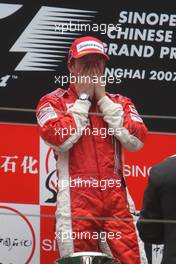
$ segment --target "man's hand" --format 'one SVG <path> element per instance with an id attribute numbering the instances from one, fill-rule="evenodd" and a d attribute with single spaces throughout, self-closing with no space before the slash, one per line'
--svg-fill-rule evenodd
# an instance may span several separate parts
<path id="1" fill-rule="evenodd" d="M 98 65 L 95 65 L 94 70 L 94 76 L 97 76 L 98 82 L 99 83 L 95 83 L 95 97 L 97 100 L 98 101 L 103 97 L 105 96 L 105 78 L 103 74 L 103 73 Z"/>
<path id="2" fill-rule="evenodd" d="M 82 68 L 82 70 L 77 74 L 76 78 L 77 77 L 76 89 L 78 94 L 78 97 L 81 93 L 85 93 L 89 95 L 91 99 L 93 98 L 94 94 L 94 83 L 92 83 L 92 80 L 93 72 L 90 65 L 87 66 L 87 65 Z"/>

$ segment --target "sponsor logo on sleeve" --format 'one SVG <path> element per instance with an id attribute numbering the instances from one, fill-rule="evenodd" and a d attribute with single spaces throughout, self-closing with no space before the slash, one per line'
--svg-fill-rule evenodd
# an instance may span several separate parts
<path id="1" fill-rule="evenodd" d="M 130 105 L 129 104 L 130 112 L 131 112 L 130 115 L 132 120 L 134 121 L 143 123 L 143 121 L 141 117 L 140 117 L 138 112 L 135 107 L 136 106 Z"/>
<path id="2" fill-rule="evenodd" d="M 39 110 L 37 115 L 37 119 L 40 126 L 43 127 L 46 122 L 52 119 L 54 119 L 58 117 L 58 116 L 55 111 L 53 107 L 52 107 L 50 103 L 47 103 L 43 105 Z"/>
<path id="3" fill-rule="evenodd" d="M 142 118 L 138 115 L 133 114 L 131 113 L 130 115 L 132 120 L 134 121 L 143 123 L 143 122 Z"/>
<path id="4" fill-rule="evenodd" d="M 133 105 L 129 105 L 129 106 L 131 113 L 138 115 L 139 115 L 138 111 L 136 109 Z"/>

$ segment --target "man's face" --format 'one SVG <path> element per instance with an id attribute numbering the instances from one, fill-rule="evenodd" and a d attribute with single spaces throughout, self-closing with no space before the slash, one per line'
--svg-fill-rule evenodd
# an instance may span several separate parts
<path id="1" fill-rule="evenodd" d="M 77 59 L 73 59 L 70 65 L 69 66 L 69 71 L 74 75 L 76 75 L 82 72 L 83 71 L 88 69 L 93 72 L 94 67 L 98 67 L 101 73 L 102 74 L 103 74 L 105 66 L 106 59 L 105 61 L 105 59 L 102 55 L 98 54 L 89 54 Z"/>

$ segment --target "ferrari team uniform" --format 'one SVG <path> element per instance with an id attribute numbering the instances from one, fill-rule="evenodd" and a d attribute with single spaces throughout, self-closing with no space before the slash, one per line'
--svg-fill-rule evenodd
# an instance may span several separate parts
<path id="1" fill-rule="evenodd" d="M 75 252 L 88 251 L 99 252 L 103 252 L 116 259 L 122 264 L 141 264 L 148 263 L 146 259 L 142 244 L 139 239 L 135 225 L 134 218 L 125 183 L 123 175 L 123 146 L 130 151 L 136 151 L 143 147 L 144 141 L 146 136 L 147 130 L 134 105 L 130 99 L 121 95 L 113 95 L 108 93 L 98 101 L 80 100 L 72 83 L 66 91 L 60 88 L 43 97 L 40 101 L 37 108 L 37 118 L 41 136 L 47 144 L 53 148 L 55 154 L 58 174 L 58 189 L 56 218 L 57 222 L 56 227 L 56 232 L 58 241 L 60 257 L 65 257 Z"/>

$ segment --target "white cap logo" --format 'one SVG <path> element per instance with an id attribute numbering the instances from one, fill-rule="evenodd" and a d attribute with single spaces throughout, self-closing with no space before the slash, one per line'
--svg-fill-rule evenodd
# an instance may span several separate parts
<path id="1" fill-rule="evenodd" d="M 81 50 L 82 51 L 88 49 L 94 49 L 99 51 L 104 52 L 104 48 L 103 45 L 95 41 L 91 40 L 89 41 L 85 41 L 79 44 L 78 43 L 76 47 L 77 49 L 78 54 Z"/>

